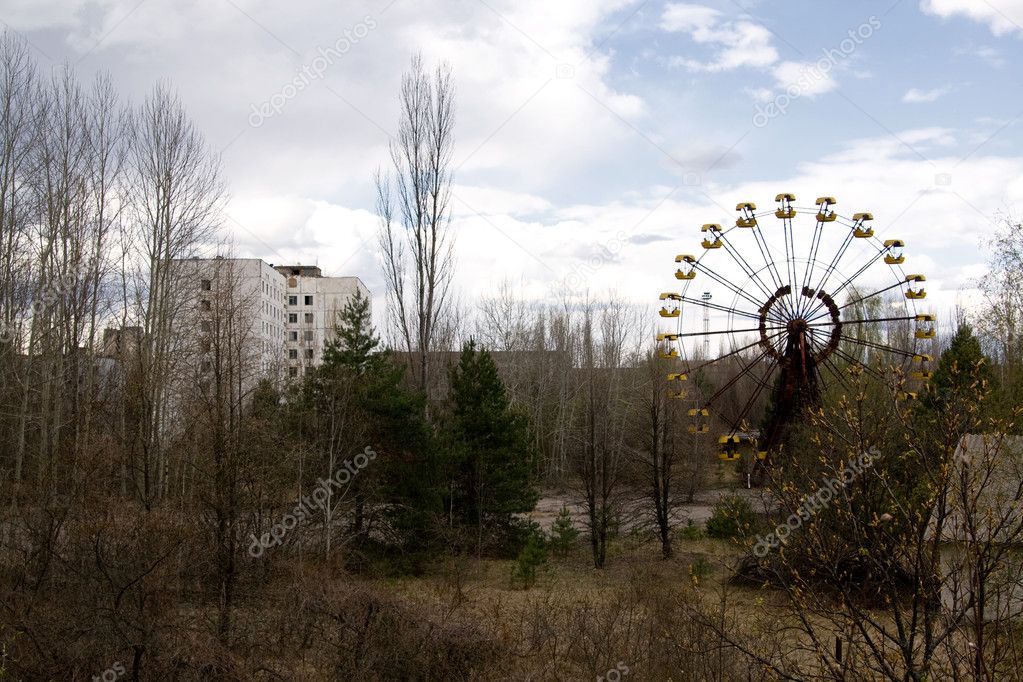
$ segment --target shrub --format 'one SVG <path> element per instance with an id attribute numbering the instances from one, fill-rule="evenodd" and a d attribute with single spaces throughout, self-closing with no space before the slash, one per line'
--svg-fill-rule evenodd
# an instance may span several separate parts
<path id="1" fill-rule="evenodd" d="M 551 527 L 551 533 L 549 544 L 552 551 L 562 557 L 566 556 L 578 538 L 580 531 L 574 527 L 568 507 L 563 506 Z"/>
<path id="2" fill-rule="evenodd" d="M 756 517 L 751 506 L 748 501 L 738 495 L 722 496 L 714 507 L 711 516 L 706 523 L 706 532 L 710 538 L 726 539 L 748 536 L 756 521 Z"/>
<path id="3" fill-rule="evenodd" d="M 700 540 L 703 536 L 703 531 L 701 527 L 694 524 L 691 518 L 687 520 L 687 525 L 681 528 L 679 531 L 681 538 L 685 540 Z"/>
<path id="4" fill-rule="evenodd" d="M 529 589 L 536 582 L 536 573 L 538 568 L 546 565 L 548 559 L 546 541 L 542 531 L 534 530 L 530 535 L 525 545 L 514 562 L 512 570 L 512 584 L 519 586 L 523 589 Z"/>

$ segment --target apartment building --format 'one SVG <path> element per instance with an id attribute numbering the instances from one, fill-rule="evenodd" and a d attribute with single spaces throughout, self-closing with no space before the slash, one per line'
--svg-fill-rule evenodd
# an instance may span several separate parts
<path id="1" fill-rule="evenodd" d="M 186 302 L 186 309 L 195 306 L 199 339 L 209 330 L 213 315 L 222 312 L 226 301 L 249 325 L 246 343 L 260 375 L 276 379 L 297 379 L 309 368 L 321 363 L 324 343 L 334 338 L 334 329 L 338 314 L 357 290 L 369 299 L 369 291 L 358 277 L 326 277 L 318 266 L 295 265 L 275 266 L 260 259 L 218 258 L 211 259 L 186 259 L 177 261 L 175 280 L 191 301 Z"/>
<path id="2" fill-rule="evenodd" d="M 285 294 L 285 365 L 288 377 L 295 378 L 302 375 L 308 367 L 319 365 L 322 360 L 324 343 L 335 338 L 334 331 L 338 315 L 350 299 L 359 290 L 366 299 L 370 297 L 369 291 L 358 277 L 325 277 L 318 266 L 289 265 L 273 267 L 282 277 Z"/>

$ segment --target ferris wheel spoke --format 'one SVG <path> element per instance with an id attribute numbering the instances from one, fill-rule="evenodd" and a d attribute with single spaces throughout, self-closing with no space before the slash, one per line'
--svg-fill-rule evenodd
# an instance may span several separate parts
<path id="1" fill-rule="evenodd" d="M 902 287 L 906 282 L 899 281 L 894 284 L 871 293 L 837 307 L 839 311 L 889 291 L 898 287 Z M 811 323 L 816 320 L 824 317 L 830 314 L 830 310 L 819 314 L 814 317 L 808 319 L 807 322 Z"/>
<path id="2" fill-rule="evenodd" d="M 696 299 L 689 297 L 683 296 L 679 299 L 685 303 L 690 303 L 695 305 L 713 310 L 734 314 L 754 320 L 760 320 L 760 315 L 720 304 L 716 304 L 700 299 Z"/>
<path id="3" fill-rule="evenodd" d="M 879 249 L 863 266 L 852 275 L 845 280 L 831 293 L 832 297 L 836 296 L 844 290 L 870 267 L 880 260 L 885 255 L 886 251 L 885 249 Z"/>
<path id="4" fill-rule="evenodd" d="M 840 325 L 844 326 L 847 325 L 864 324 L 880 322 L 903 321 L 910 321 L 916 319 L 916 316 L 895 316 L 893 317 L 855 319 L 834 321 L 834 320 L 823 322 L 808 324 L 809 327 L 823 327 Z"/>
<path id="5" fill-rule="evenodd" d="M 871 367 L 865 362 L 854 357 L 848 353 L 841 349 L 836 349 L 836 353 L 851 364 L 857 366 L 883 382 L 886 381 L 886 377 L 879 371 L 875 368 Z"/>
<path id="6" fill-rule="evenodd" d="M 758 274 L 749 263 L 745 260 L 734 246 L 730 243 L 722 232 L 717 236 L 722 242 L 724 249 L 744 272 L 757 286 L 765 296 L 769 298 L 773 294 L 762 280 Z"/>
<path id="7" fill-rule="evenodd" d="M 685 373 L 691 374 L 728 358 L 733 357 L 745 351 L 762 344 L 762 340 L 758 340 L 752 343 L 734 350 L 717 358 L 702 363 L 696 367 L 688 368 Z M 769 342 L 783 335 L 785 331 L 780 331 L 767 336 Z"/>
<path id="8" fill-rule="evenodd" d="M 881 249 L 852 275 L 845 280 L 833 291 L 829 293 L 833 299 L 839 295 L 844 290 L 870 267 L 876 263 L 879 259 L 883 257 L 886 252 L 884 249 Z M 812 309 L 807 312 L 807 315 L 813 315 L 823 307 L 823 304 L 817 303 Z"/>
<path id="9" fill-rule="evenodd" d="M 704 408 L 708 407 L 719 397 L 739 381 L 744 376 L 748 375 L 754 366 L 768 356 L 769 350 L 765 350 L 746 365 L 740 361 L 741 370 L 720 388 L 709 398 L 704 403 Z M 755 376 L 753 381 L 761 382 Z"/>
<path id="10" fill-rule="evenodd" d="M 758 308 L 761 306 L 761 302 L 758 301 L 732 283 L 701 263 L 697 263 L 695 266 L 698 271 L 702 272 Z"/>
<path id="11" fill-rule="evenodd" d="M 760 326 L 755 328 L 717 330 L 704 332 L 693 332 L 678 334 L 674 336 L 681 337 L 710 336 L 723 334 L 727 334 L 751 332 L 761 332 Z M 779 327 L 766 327 L 766 331 L 784 331 L 788 328 L 781 326 Z"/>
<path id="12" fill-rule="evenodd" d="M 839 263 L 854 239 L 853 233 L 851 230 L 846 236 L 842 244 L 823 273 L 819 282 L 814 289 L 819 292 L 823 290 L 834 271 L 836 271 Z"/>
<path id="13" fill-rule="evenodd" d="M 778 363 L 777 359 L 772 359 L 764 375 L 763 380 L 757 380 L 758 385 L 755 391 L 751 394 L 749 398 L 741 409 L 735 420 L 725 420 L 733 427 L 728 435 L 732 435 L 741 428 L 742 421 L 749 412 L 755 403 L 756 399 L 760 396 L 765 387 L 769 385 L 768 380 L 775 369 Z"/>
<path id="14" fill-rule="evenodd" d="M 850 336 L 848 337 L 843 336 L 842 339 L 868 348 L 912 358 L 916 355 L 915 353 L 877 342 L 869 341 Z"/>
<path id="15" fill-rule="evenodd" d="M 805 266 L 800 292 L 806 289 L 810 284 L 813 272 L 813 265 L 816 261 L 817 256 L 823 231 L 824 220 L 818 219 L 815 226 L 814 236 L 811 245 L 810 253 Z M 798 312 L 802 313 L 802 304 Z"/>
<path id="16" fill-rule="evenodd" d="M 777 288 L 781 288 L 783 283 L 772 253 L 768 244 L 760 228 L 759 223 L 755 223 L 752 229 L 754 230 L 754 237 L 768 270 L 776 284 Z"/>
<path id="17" fill-rule="evenodd" d="M 785 247 L 786 271 L 786 278 L 789 287 L 787 301 L 783 304 L 792 318 L 797 317 L 797 301 L 794 292 L 795 281 L 794 272 L 794 242 L 791 241 L 791 219 L 783 218 L 783 239 Z"/>
<path id="18" fill-rule="evenodd" d="M 827 358 L 822 363 L 825 369 L 845 388 L 850 391 L 852 388 L 840 370 L 834 367 L 829 357 Z"/>

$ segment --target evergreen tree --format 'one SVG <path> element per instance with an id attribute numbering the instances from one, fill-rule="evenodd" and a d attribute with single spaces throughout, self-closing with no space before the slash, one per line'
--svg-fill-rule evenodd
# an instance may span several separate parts
<path id="1" fill-rule="evenodd" d="M 441 547 L 438 530 L 443 510 L 443 469 L 435 439 L 425 420 L 425 396 L 406 387 L 403 365 L 392 360 L 389 350 L 383 349 L 371 323 L 370 301 L 358 291 L 339 312 L 333 339 L 325 344 L 322 364 L 307 374 L 295 405 L 296 421 L 307 423 L 307 438 L 324 442 L 339 423 L 345 460 L 370 446 L 377 455 L 373 463 L 352 477 L 349 491 L 352 498 L 351 531 L 364 550 L 381 549 L 388 556 L 400 556 L 400 572 L 417 572 L 425 561 Z M 386 527 L 379 535 L 390 540 L 382 546 L 370 540 L 370 529 L 377 520 Z M 331 411 L 344 413 L 331 416 Z"/>
<path id="2" fill-rule="evenodd" d="M 992 387 L 993 381 L 992 365 L 989 359 L 983 354 L 979 340 L 975 337 L 969 324 L 963 322 L 959 326 L 948 348 L 941 354 L 938 365 L 930 381 L 924 399 L 925 408 L 939 411 L 945 409 L 951 401 L 968 396 L 980 395 Z"/>
<path id="3" fill-rule="evenodd" d="M 526 419 L 512 410 L 505 388 L 492 357 L 485 349 L 478 349 L 472 339 L 463 348 L 458 365 L 452 370 L 449 396 L 451 415 L 447 424 L 448 438 L 452 452 L 451 486 L 449 504 L 451 515 L 461 523 L 475 527 L 477 552 L 482 553 L 486 541 L 493 539 L 508 549 L 509 540 L 507 533 L 515 529 L 514 514 L 532 511 L 538 498 L 532 479 L 532 452 Z"/>
<path id="4" fill-rule="evenodd" d="M 323 356 L 324 366 L 333 367 L 342 367 L 361 374 L 372 366 L 377 366 L 384 358 L 379 349 L 380 342 L 371 323 L 370 301 L 357 288 L 355 293 L 346 303 L 340 312 L 334 328 L 335 338 L 325 344 Z"/>

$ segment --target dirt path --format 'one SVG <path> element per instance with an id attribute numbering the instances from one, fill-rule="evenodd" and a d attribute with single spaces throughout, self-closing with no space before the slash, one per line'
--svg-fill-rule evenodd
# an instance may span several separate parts
<path id="1" fill-rule="evenodd" d="M 765 491 L 758 489 L 749 490 L 744 488 L 707 489 L 696 493 L 692 503 L 678 503 L 673 511 L 672 517 L 676 526 L 686 526 L 690 521 L 695 525 L 702 526 L 711 515 L 714 506 L 722 496 L 738 495 L 747 499 L 755 511 L 760 512 L 765 510 Z M 543 492 L 533 512 L 527 515 L 530 519 L 539 523 L 542 528 L 549 529 L 562 507 L 567 507 L 576 526 L 582 528 L 586 518 L 585 506 L 581 503 L 581 494 L 570 491 L 547 490 Z M 622 521 L 623 531 L 652 522 L 652 502 L 635 494 L 623 506 Z"/>

